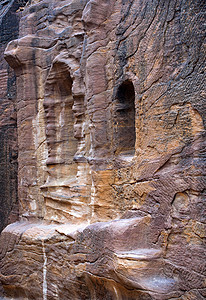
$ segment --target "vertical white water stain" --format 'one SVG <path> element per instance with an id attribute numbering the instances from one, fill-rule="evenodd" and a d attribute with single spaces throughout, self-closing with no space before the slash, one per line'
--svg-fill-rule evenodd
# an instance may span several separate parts
<path id="1" fill-rule="evenodd" d="M 47 258 L 45 250 L 44 242 L 42 239 L 43 258 L 44 259 L 43 268 L 43 300 L 47 300 L 47 283 L 46 279 L 47 269 Z"/>

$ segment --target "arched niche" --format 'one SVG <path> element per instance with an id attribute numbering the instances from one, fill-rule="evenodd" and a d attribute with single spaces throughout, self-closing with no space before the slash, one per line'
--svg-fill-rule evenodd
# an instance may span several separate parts
<path id="1" fill-rule="evenodd" d="M 114 103 L 114 136 L 115 154 L 134 155 L 135 149 L 135 142 L 136 138 L 135 127 L 135 92 L 133 83 L 129 80 L 126 80 L 119 86 L 117 91 L 116 96 Z"/>
<path id="2" fill-rule="evenodd" d="M 66 165 L 73 163 L 73 157 L 77 150 L 77 140 L 74 136 L 74 115 L 72 109 L 73 104 L 72 89 L 72 79 L 69 72 L 68 67 L 65 63 L 56 61 L 53 65 L 49 73 L 46 83 L 45 88 L 44 107 L 45 111 L 46 131 L 46 136 L 48 148 L 48 158 L 46 162 L 47 165 L 63 164 Z"/>

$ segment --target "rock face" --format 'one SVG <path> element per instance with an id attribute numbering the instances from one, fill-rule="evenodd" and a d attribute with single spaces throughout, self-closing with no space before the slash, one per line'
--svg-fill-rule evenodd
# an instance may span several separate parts
<path id="1" fill-rule="evenodd" d="M 18 191 L 20 220 L 5 227 L 0 238 L 0 279 L 2 296 L 24 299 L 91 299 L 95 300 L 118 299 L 126 300 L 139 299 L 206 299 L 205 274 L 205 193 L 206 189 L 205 170 L 205 75 L 204 36 L 205 0 L 171 1 L 69 0 L 45 0 L 41 1 L 30 1 L 21 14 L 18 39 L 10 41 L 5 50 L 4 55 L 11 73 L 15 70 L 18 143 Z M 15 144 L 15 139 L 7 135 L 7 140 Z M 4 178 L 4 182 L 11 183 L 10 179 Z"/>
<path id="2" fill-rule="evenodd" d="M 19 15 L 18 10 L 25 5 L 27 1 L 9 1 L 1 0 L 0 3 L 0 140 L 1 144 L 0 153 L 0 232 L 9 222 L 13 222 L 17 219 L 18 215 L 17 184 L 17 161 L 18 151 L 17 134 L 16 111 L 16 79 L 14 71 L 12 69 L 4 59 L 4 52 L 7 45 L 11 40 L 18 38 L 19 28 Z"/>

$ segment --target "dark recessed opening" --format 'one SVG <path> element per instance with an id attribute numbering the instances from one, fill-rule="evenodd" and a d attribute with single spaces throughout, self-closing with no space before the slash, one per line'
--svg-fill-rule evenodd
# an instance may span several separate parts
<path id="1" fill-rule="evenodd" d="M 119 87 L 117 93 L 115 102 L 114 115 L 114 127 L 115 149 L 115 154 L 134 154 L 136 134 L 135 133 L 135 92 L 133 83 L 128 80 L 122 83 Z"/>

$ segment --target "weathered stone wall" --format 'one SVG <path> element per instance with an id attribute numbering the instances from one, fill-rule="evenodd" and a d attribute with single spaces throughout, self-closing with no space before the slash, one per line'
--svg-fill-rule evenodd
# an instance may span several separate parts
<path id="1" fill-rule="evenodd" d="M 17 135 L 16 112 L 16 79 L 14 71 L 12 69 L 4 59 L 4 52 L 7 45 L 11 40 L 18 38 L 19 30 L 20 9 L 25 5 L 27 1 L 5 1 L 1 0 L 0 3 L 0 140 L 1 144 L 0 153 L 0 232 L 9 222 L 13 222 L 17 219 L 18 215 L 17 178 L 17 160 L 18 152 Z"/>
<path id="2" fill-rule="evenodd" d="M 5 59 L 15 71 L 17 91 L 17 118 L 19 154 L 18 185 L 20 222 L 9 225 L 1 234 L 1 279 L 3 295 L 28 299 L 131 299 L 205 299 L 205 192 L 206 188 L 205 171 L 205 65 L 204 40 L 205 0 L 178 1 L 160 1 L 80 0 L 50 1 L 31 1 L 22 14 L 18 39 L 9 43 L 5 51 Z"/>

